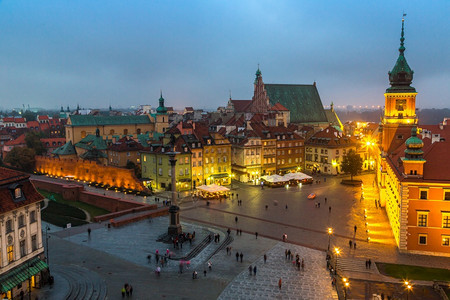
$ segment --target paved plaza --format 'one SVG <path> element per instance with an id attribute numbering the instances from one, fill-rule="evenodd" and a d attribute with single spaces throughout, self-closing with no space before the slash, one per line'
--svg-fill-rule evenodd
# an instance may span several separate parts
<path id="1" fill-rule="evenodd" d="M 341 251 L 337 264 L 340 274 L 363 284 L 355 284 L 354 296 L 366 298 L 377 292 L 389 291 L 389 286 L 381 283 L 386 280 L 395 286 L 396 281 L 380 274 L 376 268 L 365 269 L 365 260 L 369 258 L 374 262 L 389 262 L 441 267 L 448 263 L 448 258 L 401 254 L 397 251 L 384 209 L 379 209 L 375 203 L 377 192 L 373 184 L 373 175 L 363 175 L 364 188 L 340 185 L 340 177 L 320 178 L 320 183 L 298 187 L 269 189 L 233 182 L 233 198 L 225 200 L 211 200 L 209 207 L 204 200 L 195 201 L 186 193 L 180 193 L 181 221 L 185 232 L 196 232 L 196 240 L 190 245 L 185 243 L 182 249 L 174 249 L 172 245 L 157 242 L 158 236 L 167 232 L 168 216 L 143 221 L 118 228 L 108 228 L 106 223 L 94 223 L 65 230 L 51 226 L 50 251 L 50 267 L 55 277 L 55 286 L 36 291 L 40 295 L 39 299 L 56 299 L 55 295 L 66 297 L 68 290 L 77 289 L 77 283 L 68 284 L 75 278 L 92 278 L 80 283 L 88 295 L 107 293 L 109 299 L 121 299 L 120 289 L 126 281 L 134 286 L 133 299 L 163 298 L 168 299 L 337 299 L 331 285 L 331 278 L 326 269 L 325 255 L 329 239 L 327 228 L 332 227 L 334 232 L 330 239 L 330 248 L 339 247 Z M 168 248 L 172 256 L 181 257 L 190 252 L 209 234 L 220 234 L 221 242 L 208 244 L 200 254 L 189 261 L 189 270 L 183 265 L 183 274 L 179 274 L 179 260 L 169 260 L 159 277 L 155 275 L 156 262 L 154 256 L 156 249 L 164 253 Z M 305 271 L 299 271 L 283 256 L 286 247 L 305 260 Z M 138 197 L 107 191 L 112 195 L 147 203 L 162 204 L 154 201 L 154 197 Z M 257 276 L 250 276 L 247 269 L 250 265 L 257 266 Z M 231 231 L 230 245 L 220 244 L 226 239 L 228 227 Z M 243 253 L 243 262 L 236 261 L 235 252 Z M 307 195 L 312 192 L 317 194 L 316 200 L 308 200 Z M 198 272 L 199 279 L 192 280 L 193 270 Z M 232 247 L 231 255 L 226 254 L 225 246 Z M 282 234 L 288 235 L 286 243 L 282 242 Z M 242 229 L 243 235 L 237 235 L 235 229 Z M 209 260 L 213 264 L 210 271 L 206 265 Z M 282 289 L 278 289 L 278 281 L 282 278 Z M 358 246 L 349 248 L 350 240 Z M 87 235 L 87 227 L 92 229 L 91 236 Z M 89 187 L 90 191 L 106 192 Z M 263 260 L 265 253 L 268 258 L 265 265 Z M 242 205 L 237 205 L 237 199 L 242 200 Z M 167 197 L 165 192 L 158 197 Z M 148 254 L 153 257 L 149 263 Z"/>

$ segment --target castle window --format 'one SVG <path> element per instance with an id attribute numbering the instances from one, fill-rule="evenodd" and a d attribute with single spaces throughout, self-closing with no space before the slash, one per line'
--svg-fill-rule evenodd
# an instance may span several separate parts
<path id="1" fill-rule="evenodd" d="M 421 190 L 420 193 L 420 199 L 426 200 L 428 197 L 428 191 L 426 190 Z"/>
<path id="2" fill-rule="evenodd" d="M 450 246 L 450 236 L 448 235 L 443 235 L 442 238 L 442 246 Z"/>
<path id="3" fill-rule="evenodd" d="M 450 200 L 450 191 L 444 191 L 444 200 Z"/>
<path id="4" fill-rule="evenodd" d="M 13 245 L 9 245 L 7 248 L 7 258 L 9 263 L 13 262 L 14 260 L 14 247 Z"/>
<path id="5" fill-rule="evenodd" d="M 403 135 L 397 135 L 397 139 L 403 139 Z"/>
<path id="6" fill-rule="evenodd" d="M 417 214 L 417 226 L 422 227 L 427 227 L 428 213 L 429 212 L 422 211 L 418 211 Z"/>
<path id="7" fill-rule="evenodd" d="M 443 212 L 442 215 L 442 227 L 445 228 L 450 228 L 450 212 Z"/>
<path id="8" fill-rule="evenodd" d="M 427 235 L 425 234 L 419 234 L 419 245 L 427 245 Z"/>

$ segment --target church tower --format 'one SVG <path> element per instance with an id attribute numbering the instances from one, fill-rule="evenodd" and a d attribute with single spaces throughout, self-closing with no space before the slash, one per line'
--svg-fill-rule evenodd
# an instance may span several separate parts
<path id="1" fill-rule="evenodd" d="M 399 56 L 391 72 L 388 73 L 391 87 L 386 90 L 385 97 L 385 106 L 384 115 L 382 119 L 382 136 L 381 147 L 384 155 L 404 142 L 404 135 L 409 135 L 411 128 L 417 124 L 417 117 L 415 111 L 415 100 L 417 93 L 414 87 L 411 86 L 413 78 L 413 73 L 407 62 L 404 54 L 405 50 L 404 41 L 404 17 L 402 23 L 401 36 L 400 41 Z"/>
<path id="2" fill-rule="evenodd" d="M 264 84 L 262 78 L 262 74 L 258 65 L 258 68 L 256 72 L 256 76 L 254 84 L 254 96 L 253 96 L 250 109 L 252 113 L 267 113 L 269 109 L 270 105 L 269 104 L 269 100 L 267 96 L 267 92 L 265 89 Z"/>
<path id="3" fill-rule="evenodd" d="M 159 100 L 159 106 L 156 110 L 156 118 L 155 131 L 159 133 L 163 133 L 168 129 L 169 125 L 169 117 L 167 113 L 167 109 L 164 105 L 164 99 L 162 95 L 162 90 L 161 93 Z"/>

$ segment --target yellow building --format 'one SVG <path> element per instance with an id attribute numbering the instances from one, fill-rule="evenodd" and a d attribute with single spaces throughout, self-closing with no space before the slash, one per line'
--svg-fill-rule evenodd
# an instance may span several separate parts
<path id="1" fill-rule="evenodd" d="M 108 116 L 86 115 L 70 115 L 67 121 L 66 128 L 65 127 L 67 141 L 72 143 L 74 145 L 83 139 L 88 135 L 96 135 L 97 128 L 101 137 L 108 138 L 112 138 L 113 136 L 117 136 L 121 137 L 125 135 L 131 135 L 135 137 L 139 134 L 144 133 L 149 133 L 155 131 L 155 123 L 153 118 L 149 115 L 125 116 Z"/>

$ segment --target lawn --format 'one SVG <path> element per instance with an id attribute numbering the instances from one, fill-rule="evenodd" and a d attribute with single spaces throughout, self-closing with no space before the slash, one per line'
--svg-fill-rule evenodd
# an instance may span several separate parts
<path id="1" fill-rule="evenodd" d="M 86 211 L 90 214 L 91 218 L 91 219 L 95 217 L 96 216 L 102 215 L 110 213 L 110 211 L 82 202 L 76 201 L 71 201 L 63 199 L 62 195 L 57 193 L 53 193 L 45 190 L 38 189 L 39 193 L 41 193 L 44 197 L 49 198 L 52 194 L 56 202 L 85 210 Z"/>
<path id="2" fill-rule="evenodd" d="M 377 263 L 377 266 L 380 272 L 385 275 L 400 279 L 417 280 L 431 281 L 435 280 L 440 281 L 450 281 L 450 270 L 446 269 L 434 268 L 406 265 L 393 264 L 381 263 Z"/>

